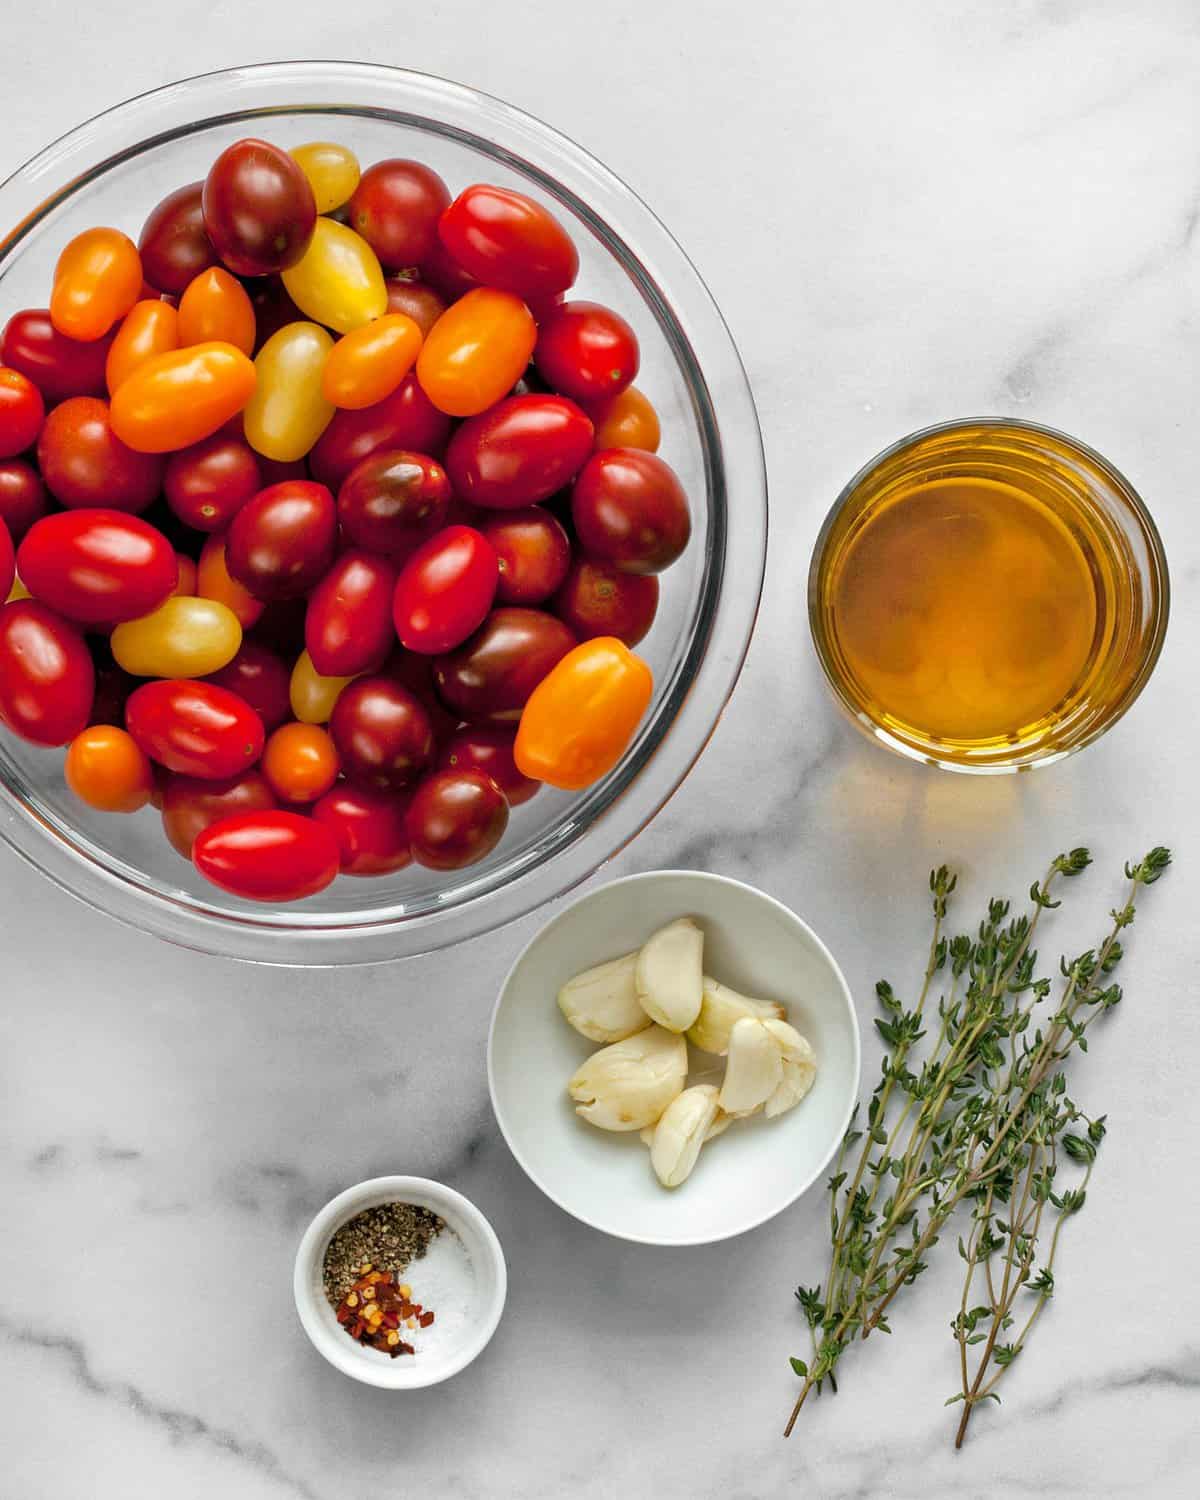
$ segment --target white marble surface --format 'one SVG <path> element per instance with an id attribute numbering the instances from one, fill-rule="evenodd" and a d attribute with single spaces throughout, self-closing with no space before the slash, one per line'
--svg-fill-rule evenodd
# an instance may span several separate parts
<path id="1" fill-rule="evenodd" d="M 1085 1062 L 1086 1095 L 1111 1124 L 1088 1210 L 1072 1229 L 1056 1303 L 1000 1412 L 983 1411 L 966 1452 L 950 1451 L 952 1248 L 895 1317 L 896 1337 L 857 1352 L 838 1399 L 817 1404 L 789 1445 L 779 1440 L 802 1340 L 791 1288 L 821 1265 L 825 1239 L 819 1194 L 742 1241 L 672 1253 L 607 1241 L 566 1218 L 526 1182 L 495 1133 L 486 1098 L 482 1041 L 496 983 L 534 920 L 430 960 L 345 975 L 257 971 L 172 950 L 82 909 L 0 850 L 0 1219 L 0 1494 L 7 1500 L 349 1500 L 368 1495 L 541 1498 L 856 1497 L 1194 1495 L 1200 1482 L 1200 1297 L 1194 1272 L 1197 1103 L 1196 817 L 1197 411 L 1200 404 L 1200 23 L 1190 0 L 1008 0 L 1003 5 L 702 3 L 331 5 L 136 0 L 86 9 L 46 0 L 5 9 L 6 84 L 0 170 L 106 103 L 191 71 L 274 56 L 364 56 L 462 77 L 554 121 L 632 181 L 693 253 L 739 339 L 760 405 L 773 486 L 772 549 L 762 619 L 741 686 L 699 769 L 611 873 L 687 862 L 747 877 L 798 907 L 833 944 L 868 1019 L 874 978 L 909 973 L 926 869 L 945 858 L 963 867 L 968 894 L 1021 890 L 1057 847 L 1087 839 L 1100 861 L 1074 905 L 1099 917 L 1121 859 L 1162 838 L 1178 846 L 1181 867 L 1149 898 L 1128 965 L 1128 1002 Z M 1177 586 L 1173 626 L 1158 673 L 1130 718 L 1079 759 L 1035 777 L 980 781 L 935 774 L 876 752 L 835 718 L 809 650 L 801 586 L 812 539 L 831 496 L 858 463 L 896 435 L 935 419 L 983 411 L 1033 416 L 1088 438 L 1133 477 L 1162 524 Z M 350 1385 L 310 1350 L 290 1307 L 290 1257 L 307 1218 L 337 1188 L 388 1169 L 436 1175 L 473 1196 L 493 1219 L 511 1258 L 509 1313 L 485 1358 L 451 1385 L 402 1399 Z"/>

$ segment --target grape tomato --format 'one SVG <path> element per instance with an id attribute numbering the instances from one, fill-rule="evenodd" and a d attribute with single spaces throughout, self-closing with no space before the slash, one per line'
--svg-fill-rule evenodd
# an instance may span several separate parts
<path id="1" fill-rule="evenodd" d="M 126 727 L 148 756 L 168 770 L 207 780 L 218 780 L 239 775 L 260 759 L 265 737 L 262 721 L 244 700 L 228 690 L 206 682 L 179 679 L 147 682 L 131 693 L 126 706 Z"/>
<path id="2" fill-rule="evenodd" d="M 571 547 L 566 531 L 554 515 L 537 505 L 488 515 L 480 524 L 481 532 L 494 549 L 498 560 L 499 575 L 496 596 L 501 603 L 523 605 L 540 604 L 554 594 L 564 582 L 571 562 Z"/>
<path id="3" fill-rule="evenodd" d="M 411 864 L 412 858 L 405 820 L 408 798 L 348 784 L 334 787 L 317 801 L 312 810 L 313 819 L 329 828 L 339 846 L 342 874 L 371 878 L 393 873 Z"/>
<path id="4" fill-rule="evenodd" d="M 443 703 L 469 721 L 489 723 L 515 722 L 534 688 L 577 642 L 565 623 L 539 610 L 515 607 L 495 608 L 474 635 L 453 651 L 438 657 L 434 663 L 434 681 Z"/>
<path id="5" fill-rule="evenodd" d="M 425 778 L 416 788 L 406 814 L 406 826 L 414 859 L 423 865 L 440 870 L 458 869 L 479 861 L 497 846 L 508 823 L 508 805 L 494 780 L 477 771 L 440 770 Z"/>
<path id="6" fill-rule="evenodd" d="M 388 159 L 370 166 L 364 173 L 349 203 L 349 224 L 367 241 L 383 266 L 391 270 L 422 266 L 438 243 L 438 220 L 450 202 L 450 193 L 439 175 L 419 162 L 402 159 Z"/>
<path id="7" fill-rule="evenodd" d="M 434 407 L 417 382 L 415 373 L 409 373 L 392 394 L 375 405 L 357 410 L 337 410 L 309 456 L 309 465 L 313 478 L 337 491 L 354 468 L 366 458 L 382 450 L 404 450 L 438 459 L 444 451 L 450 430 L 450 419 Z"/>
<path id="8" fill-rule="evenodd" d="M 56 263 L 50 302 L 50 318 L 55 329 L 65 336 L 82 342 L 94 342 L 102 337 L 131 309 L 142 293 L 143 277 L 140 257 L 134 243 L 119 230 L 102 227 L 83 231 L 67 244 Z"/>
<path id="9" fill-rule="evenodd" d="M 148 614 L 170 597 L 178 582 L 178 564 L 174 550 L 161 532 L 137 517 L 112 509 L 85 509 L 55 513 L 37 521 L 22 540 L 16 561 L 23 581 L 33 595 L 67 618 L 87 627 L 110 626 Z"/>
<path id="10" fill-rule="evenodd" d="M 631 385 L 615 396 L 586 407 L 595 425 L 595 446 L 597 450 L 616 447 L 634 448 L 656 453 L 661 439 L 661 428 L 656 410 L 647 397 L 636 387 Z"/>
<path id="11" fill-rule="evenodd" d="M 286 325 L 269 339 L 255 357 L 256 387 L 244 410 L 244 429 L 247 442 L 259 454 L 274 461 L 291 462 L 306 456 L 328 425 L 335 409 L 322 392 L 323 370 L 334 343 L 329 333 L 316 323 L 304 321 Z"/>
<path id="12" fill-rule="evenodd" d="M 157 355 L 138 366 L 114 393 L 112 404 L 112 429 L 129 447 L 144 453 L 162 453 L 190 446 L 209 436 L 244 409 L 254 391 L 256 380 L 255 366 L 241 350 L 217 340 Z"/>
<path id="13" fill-rule="evenodd" d="M 256 341 L 256 319 L 251 299 L 242 284 L 224 268 L 215 266 L 201 272 L 189 283 L 180 300 L 178 310 L 178 345 L 185 346 L 215 341 L 231 344 L 248 356 L 253 353 Z"/>
<path id="14" fill-rule="evenodd" d="M 537 330 L 532 315 L 520 298 L 506 291 L 480 286 L 453 303 L 430 330 L 418 356 L 416 374 L 422 388 L 436 408 L 454 417 L 469 417 L 484 411 L 510 391 L 526 367 L 536 342 Z"/>
<path id="15" fill-rule="evenodd" d="M 327 401 L 340 408 L 360 409 L 377 404 L 394 391 L 415 363 L 422 341 L 421 328 L 404 313 L 388 313 L 345 335 L 335 343 L 325 363 L 322 375 L 322 391 Z"/>
<path id="16" fill-rule="evenodd" d="M 54 328 L 47 309 L 28 309 L 12 315 L 5 326 L 0 342 L 0 361 L 23 374 L 38 388 L 47 403 L 53 404 L 78 395 L 102 395 L 105 391 L 105 367 L 111 340 L 107 338 L 89 343 L 66 337 Z"/>
<path id="17" fill-rule="evenodd" d="M 300 165 L 285 152 L 265 141 L 249 138 L 234 143 L 217 158 L 204 182 L 202 197 L 204 224 L 209 238 L 225 266 L 237 276 L 265 276 L 293 266 L 303 257 L 313 236 L 318 214 L 312 189 Z"/>
<path id="18" fill-rule="evenodd" d="M 483 284 L 513 292 L 526 301 L 551 298 L 571 286 L 578 272 L 579 257 L 567 232 L 548 210 L 526 195 L 511 189 L 478 183 L 463 190 L 441 216 L 438 226 L 439 237 L 452 259 Z"/>
<path id="19" fill-rule="evenodd" d="M 41 392 L 29 378 L 18 370 L 0 366 L 0 460 L 16 457 L 35 443 L 41 430 L 45 415 L 45 404 Z"/>
<path id="20" fill-rule="evenodd" d="M 417 697 L 389 675 L 357 677 L 338 697 L 329 722 L 329 730 L 348 780 L 379 790 L 395 791 L 407 785 L 431 765 L 435 751 L 435 740 L 430 717 Z"/>
<path id="21" fill-rule="evenodd" d="M 18 543 L 35 521 L 47 513 L 50 507 L 41 478 L 31 464 L 22 459 L 0 460 L 0 521 L 5 524 L 14 543 Z"/>
<path id="22" fill-rule="evenodd" d="M 173 773 L 166 774 L 162 803 L 162 821 L 165 834 L 171 844 L 183 858 L 191 860 L 195 839 L 212 824 L 236 813 L 272 810 L 277 807 L 277 801 L 261 772 L 254 768 L 231 777 L 214 780 Z"/>
<path id="23" fill-rule="evenodd" d="M 266 902 L 289 902 L 319 893 L 336 877 L 340 863 L 340 849 L 331 831 L 322 824 L 292 812 L 278 809 L 234 814 L 210 825 L 194 839 L 192 857 L 197 870 L 213 884 L 241 898 Z"/>
<path id="24" fill-rule="evenodd" d="M 615 312 L 597 303 L 573 300 L 555 308 L 542 319 L 533 356 L 536 368 L 551 388 L 580 402 L 599 401 L 615 396 L 628 387 L 638 372 L 640 361 L 638 342 L 632 327 Z"/>
<path id="25" fill-rule="evenodd" d="M 514 757 L 515 732 L 511 727 L 486 725 L 462 725 L 443 745 L 438 763 L 440 769 L 478 771 L 494 781 L 512 808 L 529 801 L 539 790 L 541 783 L 523 775 L 517 768 Z"/>
<path id="26" fill-rule="evenodd" d="M 573 560 L 564 582 L 552 601 L 551 609 L 583 640 L 598 636 L 614 636 L 630 647 L 639 643 L 649 631 L 658 609 L 659 584 L 656 576 L 624 573 L 589 558 Z"/>
<path id="27" fill-rule="evenodd" d="M 21 738 L 40 746 L 66 745 L 88 724 L 94 697 L 95 673 L 91 655 L 79 629 L 45 605 L 31 598 L 0 605 L 0 721 Z"/>
<path id="28" fill-rule="evenodd" d="M 223 602 L 202 597 L 173 595 L 148 614 L 119 624 L 112 632 L 109 645 L 116 661 L 130 676 L 168 678 L 206 677 L 230 663 L 242 644 L 242 627 L 235 613 Z"/>
<path id="29" fill-rule="evenodd" d="M 386 278 L 388 312 L 406 315 L 416 322 L 423 339 L 447 307 L 447 302 L 433 287 L 417 278 L 397 275 Z"/>
<path id="30" fill-rule="evenodd" d="M 443 524 L 452 492 L 444 469 L 436 460 L 424 454 L 399 449 L 375 453 L 362 460 L 343 481 L 338 492 L 337 513 L 343 532 L 356 546 L 401 561 Z"/>
<path id="31" fill-rule="evenodd" d="M 446 452 L 446 470 L 456 494 L 474 505 L 498 509 L 525 506 L 547 499 L 573 480 L 592 452 L 594 433 L 592 422 L 574 401 L 558 395 L 525 394 L 507 397 L 484 412 L 465 421 L 454 434 Z"/>
<path id="32" fill-rule="evenodd" d="M 80 396 L 64 401 L 49 413 L 38 440 L 37 456 L 42 478 L 48 490 L 63 505 L 70 508 L 100 507 L 138 513 L 148 508 L 160 492 L 164 462 L 158 455 L 134 450 L 117 435 L 111 404 L 99 398 Z"/>
<path id="33" fill-rule="evenodd" d="M 291 710 L 297 720 L 304 723 L 325 724 L 329 722 L 337 702 L 345 688 L 354 680 L 353 676 L 324 676 L 316 671 L 308 652 L 304 650 L 297 658 L 290 677 L 289 690 Z"/>
<path id="34" fill-rule="evenodd" d="M 359 549 L 344 552 L 312 591 L 308 602 L 305 626 L 306 648 L 316 671 L 327 676 L 352 676 L 381 667 L 395 641 L 392 619 L 392 606 L 396 583 L 396 569 L 385 559 Z"/>
<path id="35" fill-rule="evenodd" d="M 146 220 L 138 242 L 143 274 L 151 286 L 164 293 L 179 295 L 201 271 L 216 263 L 217 255 L 205 229 L 202 203 L 203 183 L 198 182 L 176 189 L 157 205 Z"/>
<path id="36" fill-rule="evenodd" d="M 164 470 L 163 487 L 167 502 L 174 514 L 189 527 L 207 533 L 224 530 L 240 508 L 264 486 L 264 477 L 257 456 L 241 436 L 224 427 L 207 439 L 169 456 Z"/>
<path id="37" fill-rule="evenodd" d="M 451 526 L 442 530 L 416 550 L 402 568 L 395 587 L 394 618 L 396 633 L 405 649 L 431 655 L 447 652 L 462 642 L 480 626 L 491 607 L 497 589 L 498 565 L 495 549 L 479 531 L 467 526 Z"/>
<path id="38" fill-rule="evenodd" d="M 159 299 L 137 301 L 122 321 L 108 350 L 105 367 L 105 382 L 110 395 L 140 366 L 154 356 L 177 349 L 180 344 L 178 311 L 174 306 Z"/>
<path id="39" fill-rule="evenodd" d="M 350 332 L 387 312 L 387 292 L 380 263 L 370 245 L 350 228 L 324 216 L 318 219 L 310 242 L 302 257 L 282 274 L 283 284 L 294 302 L 308 318 L 342 333 Z"/>
<path id="40" fill-rule="evenodd" d="M 595 454 L 581 472 L 572 492 L 572 518 L 580 544 L 587 553 L 621 571 L 636 574 L 658 573 L 680 557 L 690 538 L 691 526 L 687 498 L 675 473 L 656 455 L 637 449 L 609 449 Z"/>
<path id="41" fill-rule="evenodd" d="M 285 481 L 262 490 L 236 513 L 226 537 L 226 564 L 232 578 L 263 601 L 293 597 L 306 593 L 325 573 L 333 561 L 337 536 L 337 511 L 328 488 L 313 481 Z"/>
<path id="42" fill-rule="evenodd" d="M 259 715 L 268 733 L 277 728 L 290 717 L 290 670 L 281 657 L 263 642 L 243 638 L 242 645 L 229 663 L 207 677 L 208 681 L 232 691 L 245 700 Z"/>
<path id="43" fill-rule="evenodd" d="M 353 151 L 343 145 L 318 140 L 293 147 L 290 153 L 305 175 L 313 192 L 318 214 L 328 214 L 348 203 L 360 181 L 360 165 Z"/>

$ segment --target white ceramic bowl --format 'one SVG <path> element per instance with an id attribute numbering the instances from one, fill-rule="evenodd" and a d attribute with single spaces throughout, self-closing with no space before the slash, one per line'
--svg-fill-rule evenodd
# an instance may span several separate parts
<path id="1" fill-rule="evenodd" d="M 644 1243 L 678 1245 L 714 1242 L 747 1231 L 782 1211 L 821 1176 L 843 1136 L 859 1092 L 860 1040 L 852 999 L 840 969 L 822 942 L 800 918 L 772 897 L 734 879 L 693 871 L 666 871 L 632 876 L 585 894 L 549 923 L 522 952 L 505 981 L 492 1018 L 488 1056 L 489 1085 L 496 1119 L 517 1161 L 544 1193 L 577 1219 L 612 1235 Z M 811 1042 L 818 1058 L 818 1081 L 800 1105 L 779 1119 L 741 1121 L 704 1149 L 692 1176 L 679 1188 L 668 1192 L 656 1180 L 638 1134 L 603 1132 L 578 1119 L 566 1092 L 567 1081 L 596 1046 L 567 1025 L 556 1006 L 557 991 L 566 980 L 587 967 L 635 949 L 660 926 L 684 914 L 696 917 L 706 932 L 705 972 L 745 993 L 776 999 L 787 1006 L 789 1019 Z M 722 1060 L 693 1050 L 693 1067 L 723 1067 Z"/>
<path id="2" fill-rule="evenodd" d="M 390 1176 L 368 1180 L 346 1190 L 328 1203 L 313 1220 L 301 1240 L 294 1267 L 294 1296 L 300 1320 L 313 1345 L 337 1369 L 363 1383 L 395 1390 L 417 1389 L 445 1381 L 473 1361 L 489 1342 L 499 1322 L 505 1302 L 507 1285 L 506 1262 L 498 1239 L 486 1217 L 469 1200 L 447 1186 L 420 1177 Z M 338 1323 L 322 1287 L 324 1250 L 339 1227 L 364 1209 L 395 1201 L 414 1203 L 437 1213 L 462 1241 L 475 1269 L 474 1297 L 466 1319 L 455 1338 L 417 1351 L 416 1356 L 393 1359 L 354 1341 Z M 414 1289 L 419 1291 L 420 1261 L 411 1272 Z"/>

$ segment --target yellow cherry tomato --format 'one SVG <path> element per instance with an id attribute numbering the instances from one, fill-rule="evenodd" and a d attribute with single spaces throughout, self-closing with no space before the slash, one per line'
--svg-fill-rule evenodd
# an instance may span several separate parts
<path id="1" fill-rule="evenodd" d="M 322 390 L 326 399 L 338 408 L 358 409 L 377 404 L 395 391 L 414 364 L 421 346 L 422 338 L 420 326 L 403 312 L 385 315 L 345 335 L 334 344 L 323 371 Z"/>
<path id="2" fill-rule="evenodd" d="M 256 333 L 256 317 L 251 299 L 240 282 L 222 267 L 214 266 L 201 272 L 189 283 L 180 300 L 178 311 L 178 339 L 180 347 L 219 340 L 232 345 L 248 356 L 253 352 Z"/>
<path id="3" fill-rule="evenodd" d="M 283 326 L 264 344 L 255 361 L 257 387 L 244 412 L 244 432 L 249 445 L 268 459 L 290 463 L 307 455 L 333 416 L 334 408 L 322 392 L 322 375 L 333 341 L 328 332 L 314 323 L 298 322 Z"/>
<path id="4" fill-rule="evenodd" d="M 172 596 L 150 614 L 118 625 L 111 634 L 110 645 L 115 662 L 131 675 L 171 679 L 201 677 L 221 669 L 236 655 L 242 643 L 242 627 L 233 611 L 226 605 L 211 598 Z"/>
<path id="5" fill-rule="evenodd" d="M 225 559 L 225 536 L 215 533 L 210 535 L 203 546 L 197 568 L 196 592 L 198 596 L 221 603 L 233 613 L 244 629 L 252 628 L 264 611 L 265 605 L 229 574 Z"/>
<path id="6" fill-rule="evenodd" d="M 292 712 L 297 720 L 305 724 L 321 725 L 329 722 L 338 698 L 343 690 L 354 678 L 350 676 L 327 677 L 317 674 L 307 649 L 297 658 L 290 680 L 290 700 Z"/>
<path id="7" fill-rule="evenodd" d="M 384 314 L 387 309 L 387 287 L 377 255 L 358 233 L 333 219 L 318 217 L 311 241 L 300 261 L 282 273 L 284 286 L 298 308 L 315 321 L 344 334 Z"/>
<path id="8" fill-rule="evenodd" d="M 358 159 L 349 148 L 335 143 L 321 141 L 302 144 L 289 152 L 308 180 L 315 198 L 318 214 L 328 214 L 347 203 L 357 187 L 361 173 Z"/>
<path id="9" fill-rule="evenodd" d="M 452 416 L 465 417 L 481 413 L 509 392 L 527 367 L 537 336 L 536 324 L 526 305 L 512 293 L 481 287 L 472 290 L 450 306 L 431 327 L 417 359 L 417 379 L 435 407 Z"/>
<path id="10" fill-rule="evenodd" d="M 154 773 L 149 759 L 125 729 L 109 725 L 96 725 L 85 729 L 70 743 L 65 760 L 64 775 L 69 789 L 87 805 L 104 812 L 129 813 L 137 811 L 151 800 L 154 784 Z"/>
<path id="11" fill-rule="evenodd" d="M 102 227 L 86 230 L 67 243 L 56 264 L 49 309 L 52 324 L 59 334 L 88 343 L 102 338 L 137 302 L 144 282 L 138 249 L 126 235 L 115 229 Z"/>
<path id="12" fill-rule="evenodd" d="M 107 355 L 105 372 L 106 384 L 110 395 L 140 366 L 156 355 L 173 351 L 179 347 L 178 311 L 165 301 L 145 299 L 135 303 L 123 320 Z"/>
<path id="13" fill-rule="evenodd" d="M 110 425 L 118 438 L 136 451 L 160 453 L 187 447 L 209 436 L 244 409 L 253 391 L 256 378 L 255 366 L 240 349 L 218 340 L 155 355 L 138 366 L 115 390 L 110 409 Z"/>

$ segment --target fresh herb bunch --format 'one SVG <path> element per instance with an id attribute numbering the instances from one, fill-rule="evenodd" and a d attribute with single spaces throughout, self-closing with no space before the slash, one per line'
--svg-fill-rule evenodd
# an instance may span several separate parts
<path id="1" fill-rule="evenodd" d="M 1124 870 L 1130 886 L 1125 904 L 1111 912 L 1111 927 L 1100 945 L 1062 963 L 1057 998 L 1049 1010 L 1052 981 L 1036 975 L 1037 953 L 1031 944 L 1043 913 L 1062 904 L 1052 895 L 1060 879 L 1076 878 L 1092 862 L 1086 848 L 1061 854 L 1029 891 L 1029 911 L 1011 918 L 1009 902 L 993 898 L 975 935 L 946 936 L 947 909 L 957 881 L 945 866 L 930 874 L 934 927 L 923 982 L 914 1007 L 908 1011 L 884 980 L 875 989 L 884 1014 L 875 1024 L 887 1050 L 862 1130 L 851 1121 L 829 1183 L 832 1254 L 825 1285 L 797 1288 L 796 1295 L 812 1334 L 812 1361 L 791 1359 L 802 1385 L 785 1430 L 789 1435 L 809 1394 L 827 1381 L 837 1391 L 836 1369 L 852 1341 L 890 1330 L 886 1314 L 894 1298 L 927 1268 L 926 1256 L 961 1203 L 971 1205 L 971 1232 L 958 1245 L 965 1267 L 963 1292 L 951 1326 L 960 1355 L 961 1389 L 947 1404 L 963 1403 L 956 1444 L 961 1444 L 974 1406 L 997 1395 L 994 1387 L 1021 1352 L 1054 1288 L 1054 1268 L 1062 1227 L 1083 1206 L 1105 1119 L 1087 1117 L 1069 1098 L 1063 1064 L 1073 1049 L 1087 1050 L 1087 1033 L 1097 1018 L 1121 1001 L 1122 990 L 1111 978 L 1122 957 L 1121 933 L 1134 921 L 1137 892 L 1162 877 L 1171 854 L 1160 846 Z M 1082 1181 L 1067 1190 L 1055 1185 L 1064 1160 L 1083 1166 Z M 1009 1338 L 1022 1290 L 1034 1298 L 1019 1332 Z M 934 1018 L 926 1009 L 936 981 L 941 989 Z M 919 1059 L 916 1051 L 931 1030 L 934 1037 Z M 1050 1233 L 1040 1268 L 1036 1257 Z M 987 1300 L 972 1301 L 980 1284 Z M 862 1142 L 853 1168 L 849 1153 Z M 974 1374 L 970 1361 L 982 1344 Z"/>

